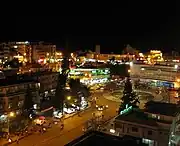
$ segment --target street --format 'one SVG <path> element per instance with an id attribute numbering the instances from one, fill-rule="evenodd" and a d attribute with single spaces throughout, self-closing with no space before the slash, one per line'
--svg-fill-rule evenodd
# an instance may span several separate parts
<path id="1" fill-rule="evenodd" d="M 79 114 L 81 115 L 79 117 L 77 114 L 72 117 L 68 118 L 69 119 L 64 120 L 64 129 L 62 130 L 60 129 L 60 125 L 53 125 L 53 127 L 49 129 L 43 134 L 35 134 L 25 138 L 19 141 L 19 144 L 14 143 L 12 146 L 17 146 L 15 145 L 24 146 L 45 146 L 49 145 L 54 146 L 63 146 L 73 140 L 82 135 L 83 135 L 83 131 L 82 130 L 84 127 L 86 122 L 92 118 L 93 117 L 93 113 L 98 114 L 100 114 L 99 113 L 95 107 L 92 107 Z M 96 101 L 97 105 L 107 105 L 110 107 L 109 108 L 103 111 L 104 118 L 107 119 L 116 115 L 117 114 L 116 111 L 119 107 L 120 102 L 110 100 L 109 98 L 112 98 L 109 91 L 102 91 L 98 92 L 93 92 L 93 97 L 96 97 L 97 100 Z M 142 108 L 144 107 L 145 99 L 143 101 L 141 98 L 141 101 L 140 108 Z"/>
<path id="2" fill-rule="evenodd" d="M 82 129 L 84 126 L 87 120 L 91 119 L 92 117 L 92 113 L 95 112 L 97 113 L 97 109 L 95 108 L 90 108 L 83 112 L 80 117 L 78 115 L 74 115 L 74 116 L 69 118 L 64 121 L 64 129 L 62 130 L 60 130 L 60 125 L 53 125 L 53 127 L 43 134 L 35 134 L 25 138 L 19 141 L 19 146 L 44 146 L 48 145 L 55 146 L 63 146 L 74 139 L 82 135 L 83 134 Z M 103 111 L 104 117 L 105 119 L 116 115 L 116 110 L 119 106 L 119 103 L 107 100 L 108 99 L 103 98 L 102 93 L 102 92 L 98 93 L 94 93 L 94 96 L 98 97 L 97 102 L 97 104 L 102 105 L 108 105 L 109 107 L 107 110 Z M 14 146 L 18 145 L 15 143 L 11 145 Z"/>

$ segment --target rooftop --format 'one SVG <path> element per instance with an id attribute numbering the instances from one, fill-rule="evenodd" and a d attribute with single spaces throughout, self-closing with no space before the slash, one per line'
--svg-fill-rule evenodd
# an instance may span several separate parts
<path id="1" fill-rule="evenodd" d="M 145 112 L 156 114 L 164 115 L 169 116 L 176 116 L 176 115 L 180 109 L 176 104 L 168 103 L 157 102 L 153 101 L 150 101 L 146 103 L 145 108 L 146 106 Z"/>
<path id="2" fill-rule="evenodd" d="M 107 146 L 125 146 L 129 145 L 134 146 L 147 146 L 144 144 L 136 144 L 138 143 L 137 141 L 142 139 L 138 139 L 133 137 L 125 137 L 123 138 L 107 134 L 100 132 L 95 131 L 91 131 L 78 138 L 66 145 L 64 146 L 92 146 L 97 145 L 102 146 L 100 145 Z"/>
<path id="3" fill-rule="evenodd" d="M 139 110 L 134 109 L 128 112 L 123 114 L 116 117 L 116 120 L 119 120 L 131 122 L 144 125 L 154 126 L 158 126 L 158 125 L 155 119 L 149 118 L 148 115 L 143 112 Z"/>

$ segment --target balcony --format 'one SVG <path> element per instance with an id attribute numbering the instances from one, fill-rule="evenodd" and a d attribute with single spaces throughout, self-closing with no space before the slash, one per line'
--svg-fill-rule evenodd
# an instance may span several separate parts
<path id="1" fill-rule="evenodd" d="M 6 91 L 6 93 L 0 93 L 0 97 L 5 97 L 5 96 L 9 97 L 7 96 L 12 96 L 26 93 L 27 91 L 27 89 L 20 89 L 22 90 L 14 91 Z M 35 92 L 39 90 L 39 88 L 31 88 L 30 90 L 31 92 Z"/>

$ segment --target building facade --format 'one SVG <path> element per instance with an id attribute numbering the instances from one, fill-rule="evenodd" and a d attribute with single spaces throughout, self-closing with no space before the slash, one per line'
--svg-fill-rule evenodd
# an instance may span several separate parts
<path id="1" fill-rule="evenodd" d="M 95 69 L 91 68 L 93 69 L 87 68 L 78 68 L 74 69 L 71 69 L 69 75 L 70 78 L 79 78 L 82 83 L 90 85 L 101 83 L 103 83 L 107 82 L 110 77 L 110 72 L 109 68 L 98 68 L 100 69 L 93 68 Z"/>
<path id="2" fill-rule="evenodd" d="M 58 77 L 59 76 L 59 72 L 45 71 L 40 71 L 38 72 L 33 72 L 26 74 L 22 75 L 24 79 L 25 78 L 30 78 L 34 80 L 36 80 L 40 83 L 40 87 L 39 92 L 42 94 L 47 93 L 45 94 L 51 93 L 52 90 L 54 93 L 55 88 L 56 89 Z"/>
<path id="3" fill-rule="evenodd" d="M 51 59 L 55 59 L 56 53 L 56 45 L 55 45 L 48 43 L 41 42 L 37 43 L 31 43 L 32 49 L 33 50 L 32 55 L 33 60 L 38 61 L 40 59 L 48 59 L 46 58 Z"/>
<path id="4" fill-rule="evenodd" d="M 167 146 L 168 144 L 168 136 L 170 124 L 165 121 L 159 121 L 148 116 L 150 115 L 146 114 L 143 112 L 132 109 L 132 111 L 127 111 L 123 113 L 122 113 L 118 116 L 116 118 L 114 122 L 114 130 L 115 130 L 117 135 L 122 136 L 126 135 L 142 138 L 142 142 L 147 144 L 150 146 Z"/>
<path id="5" fill-rule="evenodd" d="M 179 112 L 174 120 L 173 120 L 169 134 L 169 146 L 179 146 L 180 144 L 180 116 Z"/>
<path id="6" fill-rule="evenodd" d="M 26 94 L 28 87 L 32 91 L 33 99 L 35 103 L 39 103 L 38 97 L 39 87 L 40 87 L 38 83 L 39 82 L 30 81 L 20 81 L 9 83 L 5 85 L 1 84 L 0 89 L 1 102 L 0 109 L 1 114 L 7 112 L 9 112 L 14 111 L 18 113 L 18 109 L 19 110 L 22 108 L 24 99 L 25 99 Z M 5 79 L 1 79 L 1 83 L 2 82 L 8 81 Z"/>
<path id="7" fill-rule="evenodd" d="M 147 82 L 153 82 L 152 84 L 156 85 L 157 86 L 164 86 L 172 88 L 179 88 L 180 86 L 180 74 L 178 66 L 169 67 L 165 66 L 152 66 L 148 65 L 132 64 L 130 68 L 131 73 L 130 71 L 131 78 L 149 79 L 150 81 Z"/>

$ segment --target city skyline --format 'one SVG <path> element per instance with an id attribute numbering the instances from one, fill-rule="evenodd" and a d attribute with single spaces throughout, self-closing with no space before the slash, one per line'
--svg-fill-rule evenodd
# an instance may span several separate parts
<path id="1" fill-rule="evenodd" d="M 96 9 L 90 14 L 85 11 L 80 15 L 77 15 L 77 12 L 73 12 L 73 14 L 65 16 L 61 15 L 49 16 L 32 16 L 28 16 L 24 19 L 22 23 L 16 19 L 15 24 L 15 35 L 10 37 L 15 40 L 19 41 L 23 40 L 34 41 L 45 41 L 52 42 L 57 44 L 58 48 L 65 48 L 65 40 L 68 39 L 70 48 L 71 51 L 79 49 L 88 50 L 93 48 L 97 44 L 101 45 L 102 51 L 107 52 L 112 52 L 119 53 L 123 49 L 126 44 L 130 44 L 133 48 L 138 48 L 143 51 L 154 48 L 162 48 L 166 51 L 169 51 L 173 48 L 179 48 L 180 46 L 178 39 L 180 37 L 179 26 L 179 14 L 176 8 L 175 3 L 165 3 L 167 2 L 159 3 L 138 3 L 136 2 L 128 4 L 124 2 L 121 6 L 115 7 L 110 7 L 106 10 L 102 10 L 100 15 Z"/>

